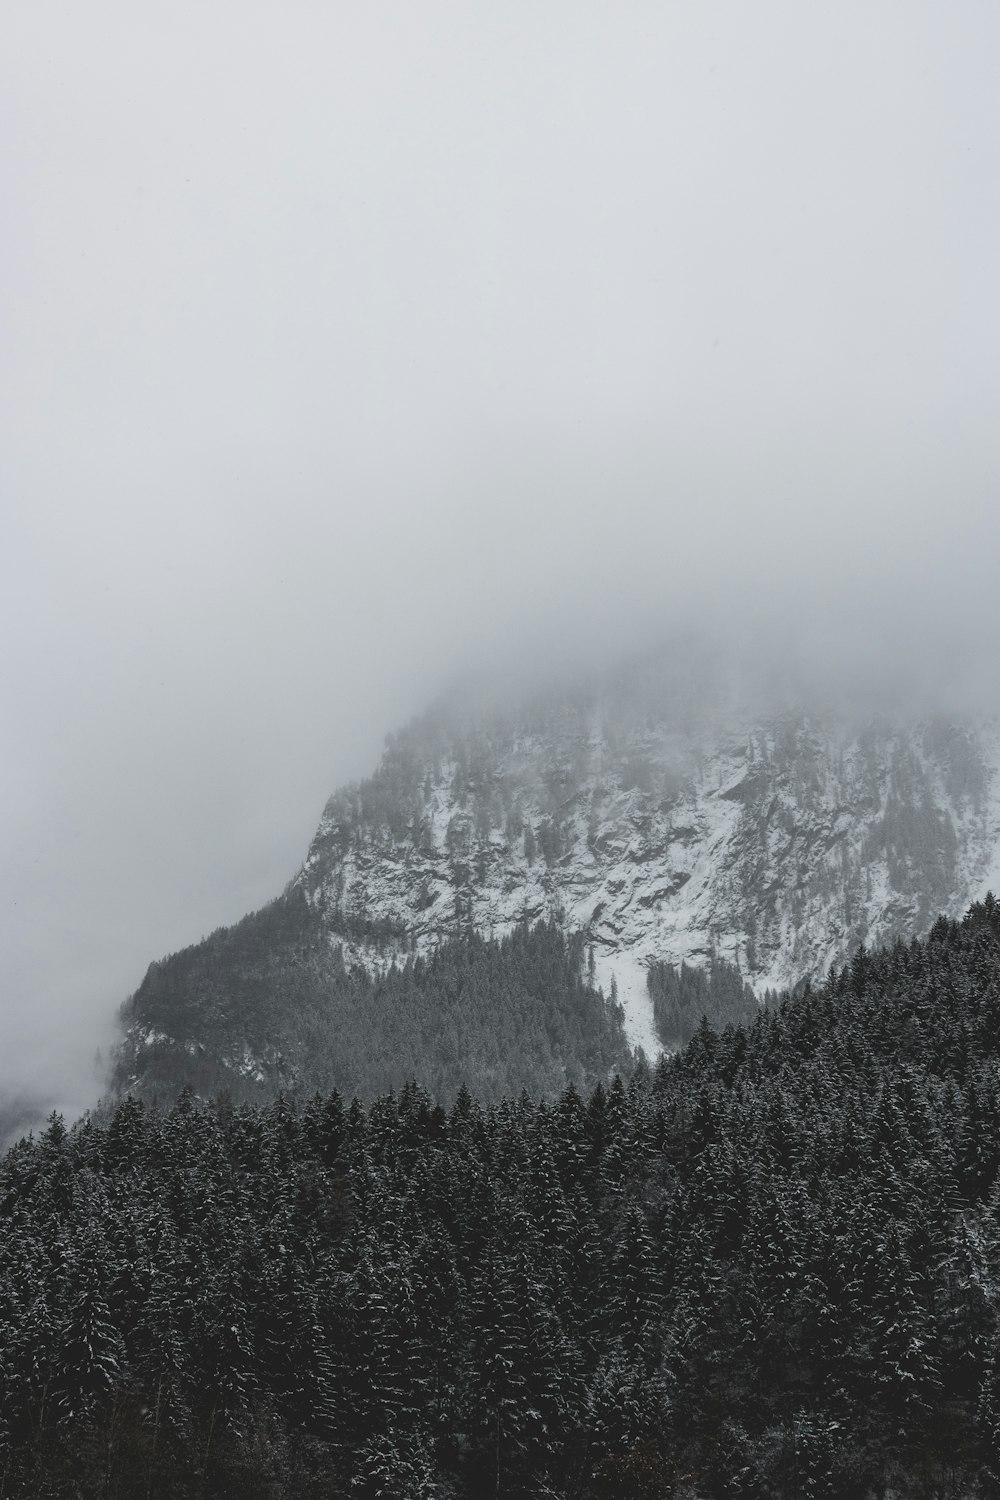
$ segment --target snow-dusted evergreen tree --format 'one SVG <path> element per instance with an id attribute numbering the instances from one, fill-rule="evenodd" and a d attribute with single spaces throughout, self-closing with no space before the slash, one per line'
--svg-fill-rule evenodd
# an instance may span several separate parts
<path id="1" fill-rule="evenodd" d="M 55 1344 L 52 1389 L 53 1408 L 62 1424 L 76 1423 L 109 1405 L 126 1382 L 126 1353 L 123 1339 L 112 1319 L 96 1267 L 89 1262 L 77 1265 L 71 1273 L 74 1286 Z"/>
<path id="2" fill-rule="evenodd" d="M 784 1500 L 893 1492 L 901 1500 L 956 1493 L 978 1500 L 1000 1497 L 998 1122 L 993 1111 L 1000 911 L 984 902 L 961 923 L 938 923 L 927 942 L 879 949 L 740 1028 L 700 1026 L 686 1051 L 584 1095 L 569 1085 L 553 1103 L 522 1096 L 489 1106 L 464 1089 L 447 1110 L 412 1082 L 368 1108 L 321 1097 L 255 1107 L 183 1096 L 169 1113 L 127 1105 L 68 1131 L 60 1120 L 0 1160 L 0 1425 L 6 1490 L 13 1496 L 267 1494 L 273 1498 L 399 1494 L 457 1500 L 575 1495 L 580 1500 L 651 1500 L 680 1491 Z"/>

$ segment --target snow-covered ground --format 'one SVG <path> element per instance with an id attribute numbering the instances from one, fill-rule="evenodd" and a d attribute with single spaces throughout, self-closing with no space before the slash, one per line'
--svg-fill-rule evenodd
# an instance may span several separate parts
<path id="1" fill-rule="evenodd" d="M 614 980 L 618 999 L 623 1009 L 626 1038 L 632 1048 L 642 1048 L 648 1060 L 654 1061 L 664 1050 L 656 1034 L 652 999 L 647 989 L 647 966 L 643 961 L 628 952 L 595 952 L 594 968 L 596 984 L 610 997 Z"/>

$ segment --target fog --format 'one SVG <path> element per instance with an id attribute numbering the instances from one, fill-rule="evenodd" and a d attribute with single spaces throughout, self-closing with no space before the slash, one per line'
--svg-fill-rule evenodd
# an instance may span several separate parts
<path id="1" fill-rule="evenodd" d="M 374 765 L 383 736 L 459 676 L 592 661 L 697 627 L 752 653 L 789 651 L 812 681 L 898 683 L 973 706 L 993 699 L 998 522 L 999 10 L 991 3 L 584 3 L 218 3 L 10 0 L 2 59 L 2 379 L 3 859 L 1 1093 L 28 1092 L 75 1114 L 94 1098 L 93 1052 L 149 963 L 275 895 L 296 871 L 328 792 Z"/>

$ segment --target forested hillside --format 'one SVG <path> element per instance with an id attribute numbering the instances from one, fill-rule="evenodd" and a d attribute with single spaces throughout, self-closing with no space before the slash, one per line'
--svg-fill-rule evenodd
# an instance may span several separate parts
<path id="1" fill-rule="evenodd" d="M 109 1118 L 66 1130 L 59 1119 L 0 1163 L 0 1397 L 4 1496 L 351 1497 L 643 1500 L 666 1497 L 1000 1496 L 1000 909 L 990 896 L 961 922 L 939 921 L 926 941 L 865 953 L 821 986 L 720 1034 L 702 1024 L 683 1053 L 584 1096 L 570 1087 L 551 1105 L 524 1096 L 484 1108 L 464 1089 L 447 1111 L 414 1086 L 362 1108 L 329 1094 L 304 1104 L 195 1106 L 188 1094 L 167 1114 L 126 1098 Z"/>
<path id="2" fill-rule="evenodd" d="M 466 932 L 427 955 L 390 953 L 377 971 L 345 963 L 342 947 L 331 942 L 298 889 L 261 911 L 150 967 L 141 987 L 122 1010 L 129 1037 L 117 1054 L 113 1085 L 169 1104 L 186 1085 L 205 1098 L 226 1090 L 235 1101 L 270 1098 L 281 1092 L 341 1091 L 368 1101 L 413 1077 L 447 1103 L 464 1083 L 485 1102 L 526 1090 L 537 1096 L 556 1093 L 570 1081 L 583 1090 L 631 1061 L 619 1009 L 587 982 L 582 937 L 568 937 L 552 924 L 521 925 L 501 941 Z"/>

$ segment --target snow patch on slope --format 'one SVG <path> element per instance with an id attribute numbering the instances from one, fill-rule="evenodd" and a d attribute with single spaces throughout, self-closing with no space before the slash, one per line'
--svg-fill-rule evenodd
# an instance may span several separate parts
<path id="1" fill-rule="evenodd" d="M 641 1048 L 648 1060 L 653 1061 L 665 1051 L 656 1033 L 652 1000 L 647 987 L 647 962 L 627 952 L 603 951 L 594 955 L 594 981 L 603 991 L 606 997 L 611 997 L 613 982 L 623 1013 L 626 1038 L 632 1049 Z"/>

